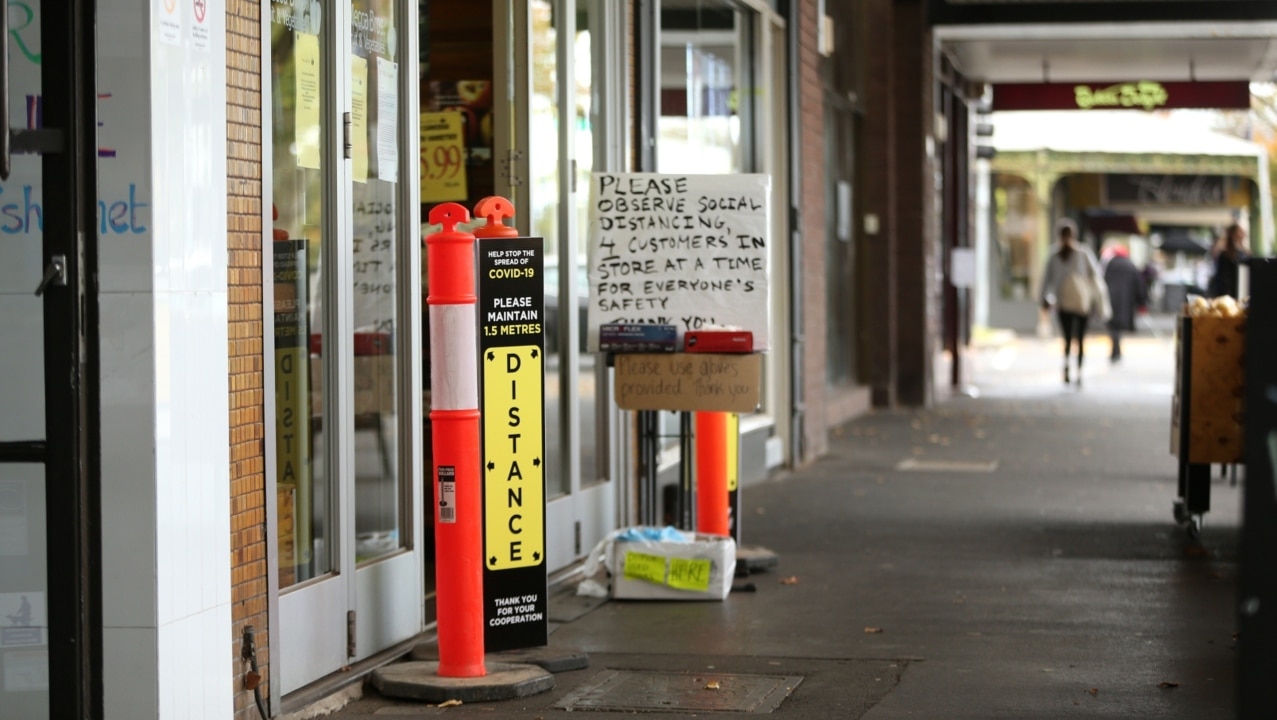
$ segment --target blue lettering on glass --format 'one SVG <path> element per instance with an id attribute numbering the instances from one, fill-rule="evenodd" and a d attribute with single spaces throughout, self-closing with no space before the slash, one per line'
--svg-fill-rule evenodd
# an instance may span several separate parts
<path id="1" fill-rule="evenodd" d="M 136 184 L 130 183 L 127 200 L 121 199 L 112 200 L 100 199 L 97 206 L 100 235 L 121 234 L 142 234 L 148 231 L 139 215 L 148 211 L 149 203 L 138 200 Z M 43 209 L 40 203 L 33 200 L 34 187 L 28 184 L 22 186 L 22 202 L 0 202 L 0 234 L 11 235 L 43 232 Z M 39 29 L 35 25 L 36 12 L 27 0 L 9 0 L 9 33 L 12 43 L 26 60 L 37 66 L 42 64 L 42 52 L 33 52 L 27 41 L 32 39 L 35 47 L 39 47 Z M 26 119 L 29 130 L 43 128 L 43 99 L 39 94 L 26 96 Z M 98 147 L 99 158 L 117 158 L 117 150 L 109 147 Z M 112 97 L 112 93 L 98 93 L 98 102 Z M 5 194 L 6 188 L 0 185 L 0 197 Z M 99 120 L 98 129 L 105 125 Z"/>
<path id="2" fill-rule="evenodd" d="M 23 218 L 18 205 L 11 203 L 7 203 L 0 207 L 0 211 L 6 218 L 13 222 L 7 222 L 2 226 L 0 226 L 0 231 L 11 234 L 25 233 Z"/>
<path id="3" fill-rule="evenodd" d="M 130 182 L 128 200 L 121 200 L 110 203 L 108 216 L 108 200 L 98 200 L 98 211 L 101 235 L 118 234 L 141 234 L 147 232 L 147 227 L 141 223 L 138 216 L 139 212 L 149 207 L 149 203 L 138 200 L 136 194 L 137 185 Z"/>
<path id="4" fill-rule="evenodd" d="M 100 235 L 142 234 L 148 232 L 142 216 L 149 207 L 149 203 L 138 199 L 136 184 L 130 183 L 127 200 L 98 200 L 98 218 Z M 22 202 L 10 202 L 0 203 L 0 234 L 12 235 L 43 232 L 43 209 L 40 203 L 33 200 L 33 185 L 22 185 Z M 0 186 L 0 197 L 5 194 L 6 188 Z"/>
<path id="5" fill-rule="evenodd" d="M 0 206 L 0 212 L 7 220 L 0 228 L 0 232 L 8 234 L 22 234 L 33 231 L 42 233 L 43 227 L 43 213 L 41 205 L 32 200 L 33 186 L 24 184 L 22 194 L 23 200 L 21 204 L 14 202 L 6 203 Z M 0 193 L 4 193 L 4 188 L 0 188 Z"/>

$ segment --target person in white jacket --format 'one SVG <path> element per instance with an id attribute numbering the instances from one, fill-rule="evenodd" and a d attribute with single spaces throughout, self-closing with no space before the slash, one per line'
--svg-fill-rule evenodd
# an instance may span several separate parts
<path id="1" fill-rule="evenodd" d="M 1089 317 L 1101 300 L 1103 279 L 1096 258 L 1089 248 L 1077 241 L 1077 227 L 1072 220 L 1065 218 L 1057 223 L 1058 242 L 1049 256 L 1043 278 L 1041 292 L 1041 300 L 1043 308 L 1056 310 L 1064 339 L 1064 359 L 1063 376 L 1065 384 L 1070 382 L 1070 356 L 1073 339 L 1077 340 L 1076 373 L 1075 382 L 1081 386 L 1084 342 Z"/>

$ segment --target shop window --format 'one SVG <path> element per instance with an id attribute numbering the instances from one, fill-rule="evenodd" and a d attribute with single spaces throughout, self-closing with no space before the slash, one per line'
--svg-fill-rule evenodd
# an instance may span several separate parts
<path id="1" fill-rule="evenodd" d="M 754 108 L 761 91 L 754 71 L 759 58 L 755 40 L 756 14 L 728 0 L 662 0 L 660 16 L 657 171 L 663 173 L 720 174 L 757 172 Z M 661 411 L 659 422 L 663 450 L 672 451 L 680 434 L 680 414 Z"/>
<path id="2" fill-rule="evenodd" d="M 996 254 L 998 286 L 1001 298 L 1018 300 L 1031 297 L 1031 276 L 1037 261 L 1035 246 L 1037 239 L 1037 219 L 1038 215 L 1036 197 L 1028 183 L 1021 178 L 1007 175 L 995 175 L 993 182 L 993 211 L 995 216 L 996 242 L 994 246 Z"/>
<path id="3" fill-rule="evenodd" d="M 754 56 L 752 15 L 727 0 L 668 0 L 662 4 L 661 21 L 658 171 L 668 173 L 737 173 L 753 171 L 753 140 L 750 125 L 754 97 L 757 91 L 753 69 Z"/>
<path id="4" fill-rule="evenodd" d="M 299 3 L 293 6 L 272 5 L 271 41 L 272 77 L 270 125 L 273 141 L 273 226 L 276 484 L 281 589 L 333 571 L 332 494 L 321 457 L 316 449 L 315 425 L 322 423 L 320 364 L 312 361 L 311 335 L 323 326 L 319 291 L 328 273 L 320 259 L 324 225 L 323 156 L 321 145 L 322 88 L 328 81 L 320 53 L 324 42 L 318 3 Z"/>
<path id="5" fill-rule="evenodd" d="M 566 172 L 574 172 L 577 187 L 588 188 L 593 169 L 594 117 L 597 109 L 593 105 L 591 15 L 599 11 L 596 2 L 573 0 L 560 4 L 542 0 L 532 0 L 529 5 L 532 89 L 528 104 L 530 135 L 533 141 L 529 149 L 531 233 L 545 239 L 545 279 L 547 376 L 545 402 L 548 428 L 556 428 L 565 403 L 576 402 L 580 418 L 579 449 L 583 484 L 593 483 L 606 474 L 599 469 L 596 411 L 595 355 L 586 351 L 587 308 L 589 300 L 588 263 L 582 231 L 588 226 L 589 198 L 585 191 L 569 194 L 575 204 L 568 209 L 577 237 L 564 225 L 562 176 Z M 551 429 L 546 438 L 547 497 L 553 499 L 570 493 L 571 479 L 563 454 L 564 445 Z M 574 393 L 562 386 L 557 363 L 572 360 L 562 352 L 567 345 L 575 348 L 580 380 Z M 575 33 L 570 39 L 560 38 L 562 23 L 556 9 L 565 5 L 574 11 Z M 567 122 L 573 167 L 562 168 L 560 150 L 561 128 Z M 572 77 L 558 64 L 557 45 L 566 40 L 572 57 Z M 563 284 L 575 284 L 576 299 L 572 307 L 561 300 Z M 570 117 L 561 117 L 560 91 L 567 91 Z M 565 339 L 571 313 L 577 317 L 576 336 Z M 577 272 L 564 277 L 560 270 L 574 256 Z"/>

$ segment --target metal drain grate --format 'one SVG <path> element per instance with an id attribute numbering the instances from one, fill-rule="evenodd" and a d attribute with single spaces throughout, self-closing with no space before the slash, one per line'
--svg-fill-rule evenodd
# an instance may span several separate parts
<path id="1" fill-rule="evenodd" d="M 641 711 L 650 712 L 673 711 L 770 713 L 775 710 L 802 680 L 802 676 L 783 676 L 716 673 L 679 673 L 609 669 L 601 672 L 556 703 L 555 707 L 570 710 Z"/>

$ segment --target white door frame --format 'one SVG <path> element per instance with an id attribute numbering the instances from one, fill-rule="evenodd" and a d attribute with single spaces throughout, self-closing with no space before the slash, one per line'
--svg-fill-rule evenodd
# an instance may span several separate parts
<path id="1" fill-rule="evenodd" d="M 424 615 L 422 541 L 423 484 L 421 307 L 418 143 L 417 2 L 397 0 L 398 60 L 399 181 L 396 193 L 398 322 L 394 344 L 397 361 L 398 469 L 402 492 L 401 528 L 405 549 L 356 567 L 355 518 L 354 368 L 352 363 L 325 362 L 323 370 L 324 454 L 315 461 L 324 471 L 332 496 L 328 538 L 333 544 L 333 572 L 280 592 L 278 569 L 278 538 L 274 435 L 267 431 L 266 491 L 268 583 L 271 659 L 274 682 L 270 683 L 272 708 L 279 708 L 282 696 L 421 632 Z M 321 149 L 324 158 L 322 263 L 325 269 L 322 300 L 326 315 L 323 329 L 326 358 L 354 358 L 353 263 L 352 163 L 344 156 L 344 119 L 351 110 L 352 9 L 350 3 L 324 3 L 321 51 L 323 69 Z M 273 333 L 264 331 L 265 425 L 275 427 Z M 271 114 L 263 111 L 263 207 L 271 207 L 273 168 Z M 272 318 L 271 253 L 263 252 L 263 318 Z M 262 68 L 271 67 L 271 16 L 262 12 Z M 264 107 L 270 108 L 271 73 L 262 73 Z M 354 653 L 349 646 L 348 622 L 355 618 Z M 263 248 L 271 247 L 271 227 L 263 227 Z"/>

